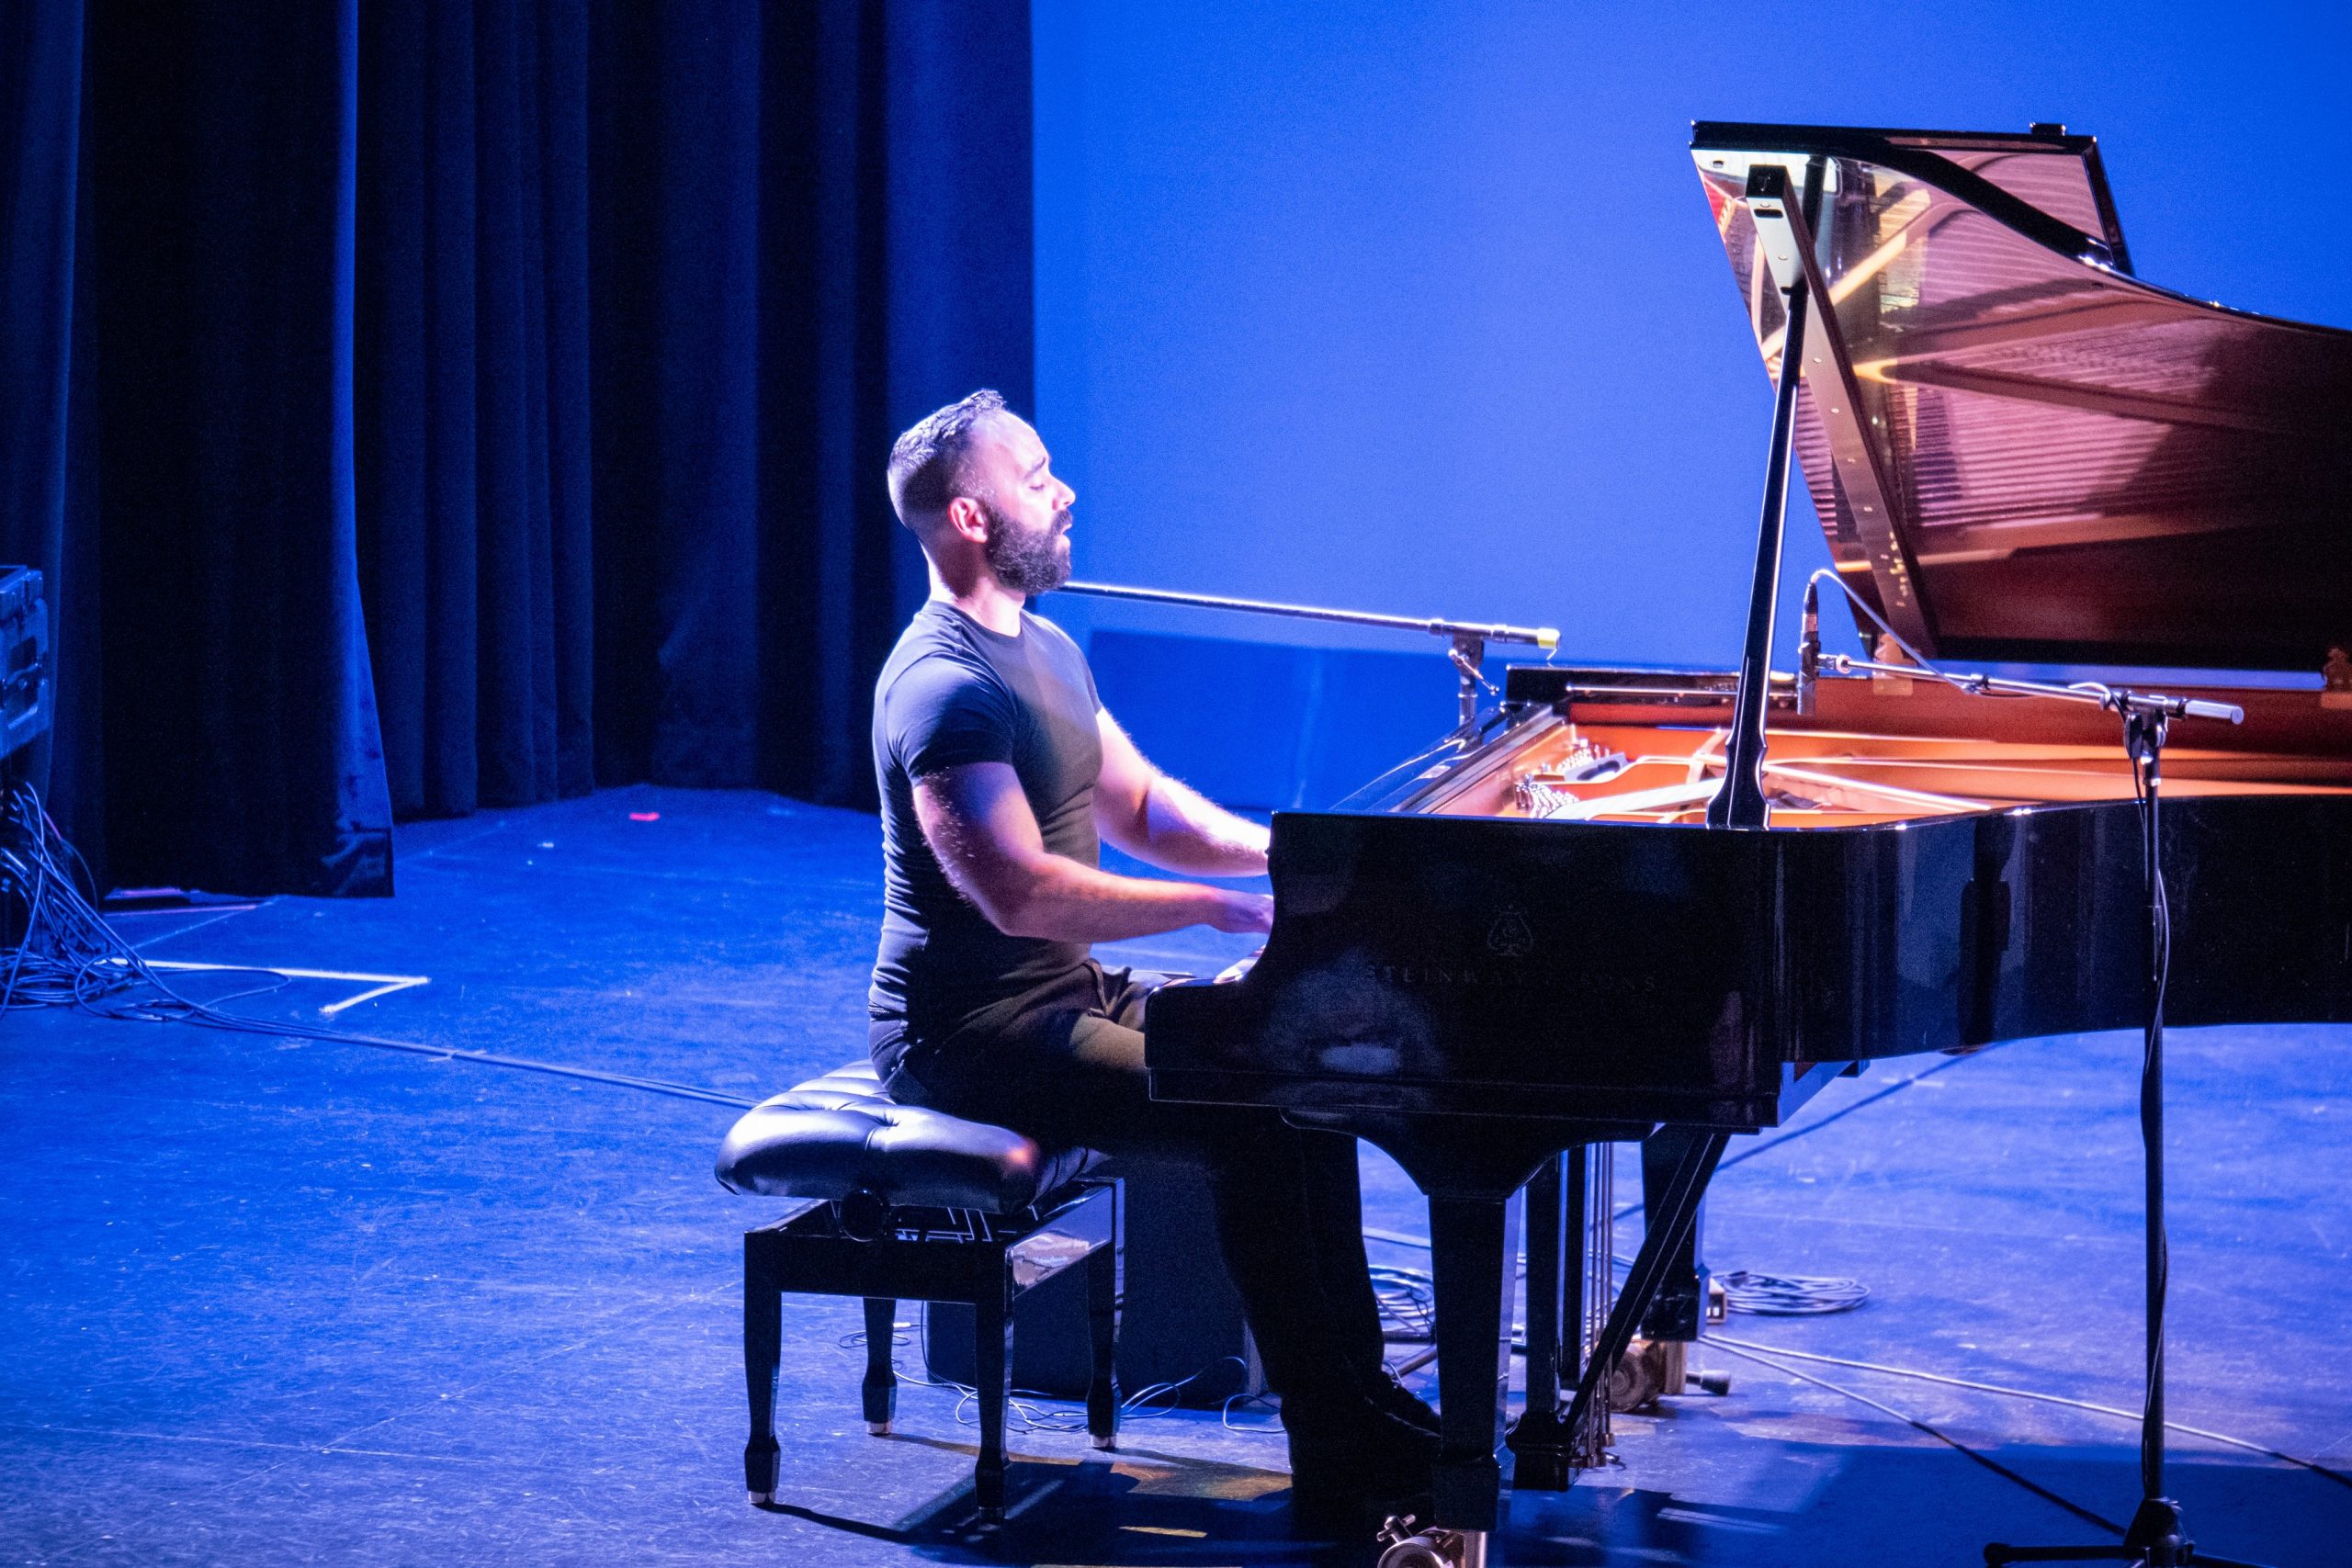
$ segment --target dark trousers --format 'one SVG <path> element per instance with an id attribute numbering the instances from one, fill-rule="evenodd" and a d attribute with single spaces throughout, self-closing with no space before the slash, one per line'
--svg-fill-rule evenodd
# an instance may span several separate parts
<path id="1" fill-rule="evenodd" d="M 1273 1389 L 1294 1399 L 1359 1400 L 1366 1380 L 1378 1376 L 1385 1349 L 1363 1246 L 1356 1148 L 1351 1136 L 1294 1128 L 1270 1111 L 1156 1102 L 1146 1094 L 1142 1020 L 1153 985 L 1090 964 L 1067 977 L 984 1010 L 945 1037 L 898 1052 L 899 1028 L 876 1024 L 877 1056 L 897 1058 L 886 1079 L 892 1098 L 1012 1129 L 1045 1143 L 1084 1145 L 1113 1156 L 1185 1160 L 1205 1173 L 1222 1253 Z"/>

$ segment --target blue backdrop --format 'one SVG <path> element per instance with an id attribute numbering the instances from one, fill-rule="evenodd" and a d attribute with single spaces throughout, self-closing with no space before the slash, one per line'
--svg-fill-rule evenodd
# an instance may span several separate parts
<path id="1" fill-rule="evenodd" d="M 1686 149 L 1693 118 L 2003 130 L 2053 120 L 2099 136 L 2138 270 L 2154 282 L 2248 309 L 2352 326 L 2352 218 L 2329 167 L 2352 101 L 2352 27 L 2342 6 L 1815 4 L 1783 15 L 1747 6 L 1421 0 L 1371 6 L 1317 0 L 1134 7 L 1037 0 L 1034 15 L 1038 404 L 1041 429 L 1079 494 L 1074 549 L 1083 577 L 1392 611 L 1560 625 L 1566 659 L 1727 667 L 1736 660 L 1770 397 Z M 1060 599 L 1048 611 L 1092 637 L 1109 696 L 1166 761 L 1267 806 L 1312 799 L 1384 759 L 1350 737 L 1447 725 L 1452 684 L 1435 649 L 1285 624 Z M 1317 682 L 1294 653 L 1260 658 L 1167 637 L 1412 649 Z M 1801 499 L 1792 508 L 1791 592 L 1827 554 Z M 1284 685 L 1306 706 L 1228 702 L 1238 679 Z M 1301 724 L 1324 737 L 1298 754 Z"/>

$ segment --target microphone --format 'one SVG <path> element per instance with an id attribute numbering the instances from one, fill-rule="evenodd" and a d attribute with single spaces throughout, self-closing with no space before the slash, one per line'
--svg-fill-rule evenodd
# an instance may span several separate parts
<path id="1" fill-rule="evenodd" d="M 1797 672 L 1795 684 L 1797 710 L 1801 716 L 1811 716 L 1815 710 L 1815 685 L 1819 676 L 1821 649 L 1817 581 L 1809 577 L 1806 582 L 1803 603 Z"/>
<path id="2" fill-rule="evenodd" d="M 2241 705 L 2117 688 L 2104 699 L 2105 704 L 2124 714 L 2154 715 L 2167 718 L 2188 717 L 2221 721 L 2234 725 L 2244 723 L 2245 712 Z"/>

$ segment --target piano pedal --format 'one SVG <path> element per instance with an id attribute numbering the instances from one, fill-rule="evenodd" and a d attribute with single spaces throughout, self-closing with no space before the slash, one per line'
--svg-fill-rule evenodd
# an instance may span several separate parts
<path id="1" fill-rule="evenodd" d="M 1731 1379 L 1727 1372 L 1689 1369 L 1687 1343 L 1679 1341 L 1635 1339 L 1612 1372 L 1609 1388 L 1610 1408 L 1616 1413 L 1654 1412 L 1662 1398 L 1694 1392 L 1723 1397 L 1731 1392 Z"/>

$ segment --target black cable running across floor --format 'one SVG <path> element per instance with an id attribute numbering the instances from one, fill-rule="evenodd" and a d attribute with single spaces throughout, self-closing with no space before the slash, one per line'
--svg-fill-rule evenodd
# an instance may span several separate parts
<path id="1" fill-rule="evenodd" d="M 57 832 L 29 784 L 14 787 L 0 819 L 0 889 L 14 894 L 25 908 L 25 936 L 10 953 L 0 985 L 0 1014 L 16 1008 L 70 1006 L 104 1017 L 155 1022 L 182 1022 L 231 1032 L 355 1045 L 514 1070 L 744 1109 L 758 1103 L 750 1098 L 677 1082 L 435 1043 L 383 1037 L 234 1014 L 182 995 L 170 985 L 106 920 L 60 859 L 74 852 Z M 253 975 L 279 975 L 278 971 L 254 965 Z M 142 988 L 161 1000 L 139 1000 Z"/>

